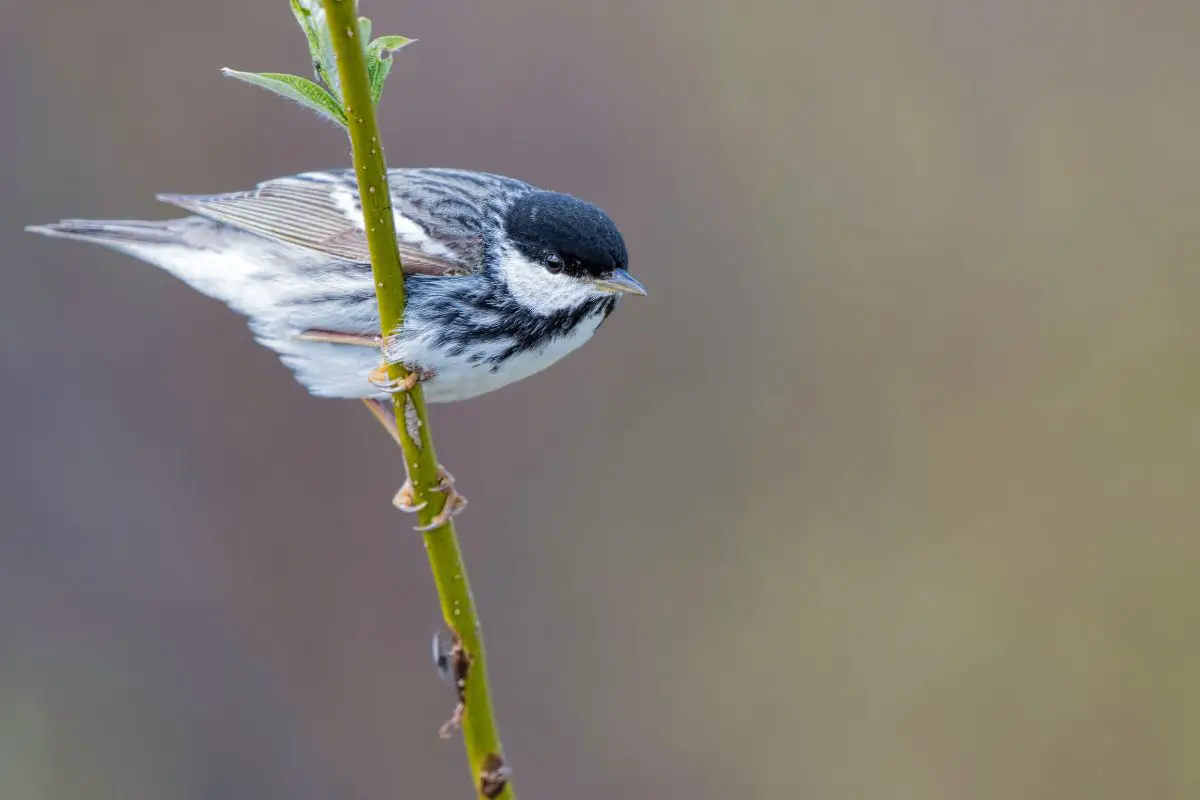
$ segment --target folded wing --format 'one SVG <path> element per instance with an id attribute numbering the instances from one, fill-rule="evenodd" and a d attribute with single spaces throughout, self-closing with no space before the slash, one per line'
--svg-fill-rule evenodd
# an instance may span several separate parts
<path id="1" fill-rule="evenodd" d="M 370 257 L 357 186 L 346 173 L 307 173 L 263 182 L 254 190 L 214 195 L 158 195 L 159 199 L 211 220 L 251 233 L 351 261 L 369 263 Z M 478 269 L 470 257 L 480 247 L 473 232 L 429 231 L 398 212 L 396 219 L 398 244 L 405 273 L 444 276 L 468 274 Z"/>

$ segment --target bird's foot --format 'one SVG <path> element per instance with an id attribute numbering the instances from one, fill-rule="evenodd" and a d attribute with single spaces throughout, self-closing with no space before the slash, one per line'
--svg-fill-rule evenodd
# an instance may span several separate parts
<path id="1" fill-rule="evenodd" d="M 452 488 L 448 492 L 446 503 L 442 510 L 429 524 L 415 527 L 414 530 L 421 532 L 429 532 L 437 529 L 445 525 L 467 507 L 468 503 L 466 498 Z"/>
<path id="2" fill-rule="evenodd" d="M 407 479 L 393 499 L 393 505 L 404 513 L 416 513 L 425 507 L 427 503 L 416 504 L 411 479 Z M 447 471 L 444 466 L 439 464 L 439 483 L 429 490 L 443 492 L 452 490 L 455 480 L 454 476 Z"/>
<path id="3" fill-rule="evenodd" d="M 446 502 L 441 512 L 427 525 L 418 526 L 414 529 L 421 532 L 431 531 L 444 525 L 467 507 L 467 499 L 454 488 L 455 478 L 443 466 L 439 465 L 439 484 L 431 488 L 431 490 L 447 493 Z M 416 504 L 411 480 L 407 480 L 393 499 L 393 504 L 400 510 L 407 513 L 415 513 L 426 507 L 427 503 Z"/>
<path id="4" fill-rule="evenodd" d="M 406 480 L 405 484 L 401 487 L 394 497 L 392 502 L 396 508 L 405 513 L 416 513 L 423 509 L 427 504 L 427 502 L 416 504 L 411 480 Z"/>
<path id="5" fill-rule="evenodd" d="M 382 364 L 371 372 L 368 379 L 373 386 L 388 394 L 394 394 L 411 391 L 418 383 L 426 381 L 434 377 L 434 373 L 419 367 L 412 368 L 404 378 L 395 380 L 389 376 L 386 364 Z"/>

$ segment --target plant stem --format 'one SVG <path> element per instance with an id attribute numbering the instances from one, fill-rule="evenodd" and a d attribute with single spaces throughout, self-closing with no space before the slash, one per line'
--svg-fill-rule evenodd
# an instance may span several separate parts
<path id="1" fill-rule="evenodd" d="M 385 337 L 401 328 L 405 298 L 403 273 L 398 248 L 386 166 L 359 31 L 356 0 L 322 0 L 332 37 L 352 147 L 379 306 L 381 330 Z M 453 520 L 423 536 L 445 623 L 454 631 L 470 662 L 462 697 L 465 707 L 461 725 L 476 792 L 484 794 L 481 784 L 486 761 L 493 768 L 502 752 L 490 696 L 482 634 Z M 427 525 L 443 510 L 448 494 L 432 490 L 440 483 L 439 467 L 430 432 L 422 388 L 418 385 L 411 391 L 397 394 L 395 409 L 407 471 L 413 487 L 415 502 L 427 504 L 419 513 L 420 524 Z M 486 796 L 516 799 L 510 783 L 499 793 L 488 791 Z M 389 365 L 389 377 L 400 380 L 407 374 L 402 365 Z"/>

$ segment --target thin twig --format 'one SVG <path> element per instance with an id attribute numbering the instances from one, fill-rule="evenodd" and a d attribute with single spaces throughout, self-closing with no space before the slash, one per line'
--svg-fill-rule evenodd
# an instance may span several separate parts
<path id="1" fill-rule="evenodd" d="M 356 0 L 322 0 L 333 41 L 344 107 L 353 149 L 354 170 L 358 181 L 379 307 L 382 334 L 386 337 L 401 327 L 405 300 L 403 273 L 398 249 L 385 160 L 377 123 L 360 34 Z M 494 795 L 496 780 L 492 780 L 498 753 L 502 752 L 490 696 L 482 634 L 453 520 L 423 535 L 445 622 L 458 638 L 471 665 L 463 694 L 464 708 L 461 724 L 476 791 L 487 797 L 515 798 L 510 782 Z M 422 525 L 430 524 L 447 503 L 447 492 L 434 491 L 441 480 L 422 391 L 420 386 L 396 396 L 397 427 L 416 505 L 425 504 L 418 516 Z M 407 374 L 402 365 L 389 365 L 389 377 L 401 381 Z"/>

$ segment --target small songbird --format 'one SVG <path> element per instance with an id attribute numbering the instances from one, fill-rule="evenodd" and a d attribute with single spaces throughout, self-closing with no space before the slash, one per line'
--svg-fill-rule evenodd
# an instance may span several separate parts
<path id="1" fill-rule="evenodd" d="M 420 381 L 430 402 L 451 402 L 487 393 L 544 369 L 585 343 L 613 310 L 620 294 L 646 294 L 644 287 L 627 272 L 628 256 L 622 236 L 604 211 L 572 196 L 538 189 L 521 181 L 485 173 L 434 168 L 390 170 L 389 181 L 407 297 L 403 326 L 382 338 L 361 202 L 353 171 L 312 172 L 267 181 L 250 191 L 213 195 L 160 195 L 158 199 L 185 209 L 193 215 L 166 221 L 69 221 L 26 228 L 35 233 L 99 243 L 156 265 L 247 317 L 258 341 L 276 352 L 312 395 L 363 399 L 396 435 L 387 397 Z M 411 373 L 404 386 L 386 382 L 385 363 L 402 363 Z"/>

